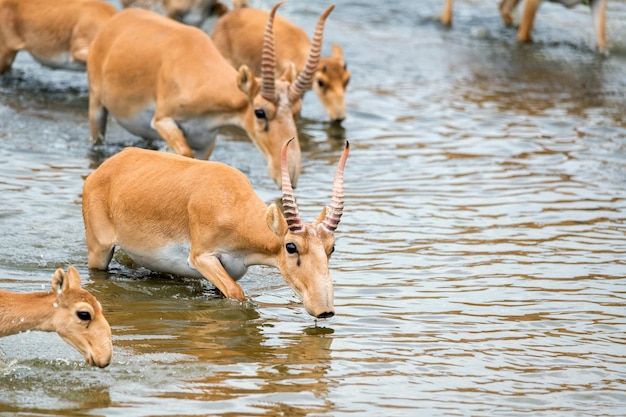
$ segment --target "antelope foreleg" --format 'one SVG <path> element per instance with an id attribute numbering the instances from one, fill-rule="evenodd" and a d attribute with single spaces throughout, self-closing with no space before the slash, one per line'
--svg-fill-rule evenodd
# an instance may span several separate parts
<path id="1" fill-rule="evenodd" d="M 155 117 L 152 122 L 154 128 L 168 145 L 176 154 L 193 158 L 194 154 L 193 150 L 189 147 L 183 134 L 173 118 L 167 117 L 158 119 Z"/>
<path id="2" fill-rule="evenodd" d="M 517 38 L 521 42 L 532 42 L 531 33 L 534 19 L 538 8 L 540 4 L 541 0 L 526 0 L 521 20 Z"/>
<path id="3" fill-rule="evenodd" d="M 193 267 L 199 271 L 203 276 L 217 287 L 226 297 L 236 299 L 240 301 L 245 301 L 245 296 L 242 289 L 228 274 L 217 257 L 211 254 L 204 253 L 196 256 L 192 255 L 191 254 L 189 260 Z"/>

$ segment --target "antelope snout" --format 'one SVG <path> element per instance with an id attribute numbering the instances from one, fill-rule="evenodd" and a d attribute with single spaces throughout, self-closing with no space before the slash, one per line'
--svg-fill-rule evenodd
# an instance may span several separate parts
<path id="1" fill-rule="evenodd" d="M 319 297 L 307 298 L 305 297 L 303 301 L 306 311 L 312 316 L 316 318 L 330 318 L 335 315 L 335 311 L 333 303 L 333 295 L 331 290 L 331 293 L 324 296 Z"/>
<path id="2" fill-rule="evenodd" d="M 319 318 L 330 318 L 334 316 L 334 311 L 327 311 L 317 315 L 316 317 Z"/>
<path id="3" fill-rule="evenodd" d="M 96 366 L 100 368 L 104 368 L 108 366 L 111 362 L 112 356 L 112 343 L 108 343 L 103 345 L 96 349 L 90 349 L 88 353 L 85 356 L 87 363 L 93 366 Z"/>
<path id="4" fill-rule="evenodd" d="M 331 123 L 341 123 L 346 117 L 346 110 L 345 103 L 344 105 L 336 106 L 333 108 L 328 108 L 326 109 Z"/>

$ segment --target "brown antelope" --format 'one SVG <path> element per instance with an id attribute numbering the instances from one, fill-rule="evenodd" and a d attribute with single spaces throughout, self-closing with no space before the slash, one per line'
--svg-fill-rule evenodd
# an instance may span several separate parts
<path id="1" fill-rule="evenodd" d="M 155 11 L 162 9 L 163 13 L 168 17 L 183 23 L 197 27 L 202 27 L 206 20 L 212 16 L 220 16 L 228 11 L 227 6 L 218 0 L 121 0 L 122 8 L 137 7 Z"/>
<path id="2" fill-rule="evenodd" d="M 267 12 L 257 9 L 245 7 L 234 9 L 219 18 L 211 36 L 221 54 L 236 68 L 245 64 L 257 75 L 261 73 L 262 67 L 261 47 L 263 40 L 263 28 L 268 16 Z M 343 51 L 339 45 L 333 44 L 332 55 L 328 57 L 322 57 L 317 66 L 312 84 L 312 88 L 324 106 L 331 121 L 342 121 L 346 116 L 345 91 L 350 78 L 350 73 L 343 58 Z M 286 70 L 293 63 L 299 73 L 303 70 L 307 62 L 307 53 L 311 47 L 311 43 L 305 31 L 281 16 L 277 16 L 274 25 L 276 48 L 276 72 L 277 76 Z"/>
<path id="3" fill-rule="evenodd" d="M 594 24 L 596 32 L 598 49 L 602 51 L 605 47 L 606 41 L 605 29 L 606 23 L 606 0 L 546 0 L 548 1 L 562 4 L 569 8 L 573 7 L 579 4 L 590 4 L 592 11 Z M 526 0 L 517 36 L 517 39 L 521 42 L 530 42 L 533 23 L 535 18 L 536 12 L 542 0 Z M 521 0 L 500 0 L 499 6 L 502 19 L 505 25 L 511 25 L 513 22 L 512 13 L 515 9 Z M 440 18 L 443 24 L 450 25 L 452 21 L 452 0 L 445 0 L 444 9 Z"/>
<path id="4" fill-rule="evenodd" d="M 245 297 L 242 289 L 235 281 L 242 277 L 250 265 L 265 265 L 277 267 L 288 284 L 300 296 L 308 313 L 319 318 L 334 316 L 334 294 L 328 263 L 334 248 L 334 235 L 343 211 L 343 173 L 349 150 L 347 143 L 336 170 L 330 206 L 323 208 L 316 221 L 304 224 L 300 218 L 288 172 L 287 151 L 290 140 L 281 149 L 281 180 L 284 215 L 275 204 L 268 206 L 257 196 L 245 175 L 236 169 L 223 163 L 197 160 L 167 153 L 129 147 L 107 160 L 87 178 L 84 185 L 82 205 L 88 251 L 88 267 L 106 271 L 116 247 L 123 249 L 136 263 L 151 270 L 183 276 L 203 277 L 212 283 L 227 297 L 243 301 Z"/>
<path id="5" fill-rule="evenodd" d="M 29 52 L 37 61 L 48 67 L 84 71 L 89 47 L 98 30 L 117 10 L 112 4 L 97 0 L 0 0 L 0 74 L 9 71 L 17 53 L 22 50 Z"/>
<path id="6" fill-rule="evenodd" d="M 112 353 L 112 346 L 110 326 L 103 314 L 101 305 L 93 295 L 81 288 L 81 279 L 76 269 L 70 265 L 67 274 L 61 269 L 57 269 L 52 278 L 52 291 L 25 293 L 17 293 L 0 290 L 0 337 L 31 330 L 54 332 L 58 333 L 62 339 L 80 352 L 89 364 L 103 368 L 110 364 Z"/>
<path id="7" fill-rule="evenodd" d="M 271 176 L 278 186 L 280 179 L 280 151 L 284 137 L 295 137 L 294 150 L 290 155 L 290 177 L 295 188 L 301 168 L 301 155 L 293 113 L 300 110 L 302 95 L 310 83 L 318 63 L 324 23 L 329 11 L 318 20 L 315 40 L 308 59 L 307 68 L 296 77 L 295 70 L 287 70 L 278 81 L 274 76 L 273 18 L 276 10 L 276 5 L 268 18 L 263 49 L 264 65 L 261 79 L 257 79 L 246 65 L 242 66 L 237 71 L 226 61 L 215 47 L 210 37 L 199 29 L 179 23 L 146 10 L 132 8 L 123 10 L 111 19 L 94 40 L 88 59 L 89 99 L 89 116 L 92 137 L 95 143 L 104 139 L 107 117 L 109 112 L 130 132 L 148 139 L 163 139 L 176 154 L 207 160 L 214 148 L 218 129 L 230 125 L 242 128 L 265 156 Z"/>

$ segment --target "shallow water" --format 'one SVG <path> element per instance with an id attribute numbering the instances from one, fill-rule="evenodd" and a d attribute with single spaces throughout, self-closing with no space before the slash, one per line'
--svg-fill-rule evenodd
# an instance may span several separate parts
<path id="1" fill-rule="evenodd" d="M 151 146 L 110 122 L 107 144 L 95 148 L 89 143 L 86 75 L 45 69 L 21 53 L 12 73 L 0 78 L 0 287 L 17 291 L 47 289 L 54 268 L 76 265 L 85 286 L 100 299 L 113 330 L 114 360 L 107 369 L 92 369 L 55 334 L 31 332 L 0 339 L 0 415 L 179 415 L 338 416 L 343 415 L 440 416 L 616 416 L 626 414 L 626 120 L 626 1 L 610 0 L 608 7 L 609 54 L 597 54 L 588 10 L 543 4 L 536 19 L 533 44 L 517 45 L 514 30 L 502 27 L 495 4 L 476 0 L 456 1 L 454 27 L 444 29 L 437 22 L 442 0 L 400 1 L 384 6 L 364 1 L 342 0 L 327 22 L 325 51 L 333 41 L 341 44 L 353 75 L 348 91 L 348 117 L 341 127 L 329 125 L 313 94 L 306 95 L 300 127 L 304 166 L 296 194 L 303 219 L 310 221 L 329 200 L 333 172 L 346 138 L 353 146 L 346 170 L 346 209 L 337 233 L 337 249 L 331 261 L 338 315 L 329 320 L 313 321 L 274 268 L 254 267 L 240 282 L 249 299 L 244 304 L 217 297 L 209 284 L 127 268 L 118 257 L 109 273 L 89 272 L 80 205 L 83 179 L 105 159 L 128 145 Z M 221 133 L 213 158 L 243 169 L 265 202 L 279 197 L 259 151 L 238 131 Z M 311 31 L 317 16 L 330 2 L 292 2 L 279 12 Z M 268 9 L 271 2 L 251 2 Z"/>

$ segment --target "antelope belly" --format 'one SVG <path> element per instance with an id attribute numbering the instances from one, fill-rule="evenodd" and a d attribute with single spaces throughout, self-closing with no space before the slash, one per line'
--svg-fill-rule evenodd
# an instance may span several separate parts
<path id="1" fill-rule="evenodd" d="M 188 263 L 188 259 L 190 251 L 190 245 L 186 242 L 181 242 L 168 245 L 152 251 L 147 251 L 135 248 L 122 247 L 123 249 L 133 261 L 139 265 L 156 272 L 168 273 L 181 276 L 194 277 L 203 277 L 197 270 L 191 268 Z"/>
<path id="2" fill-rule="evenodd" d="M 86 71 L 86 63 L 74 60 L 68 52 L 63 52 L 52 56 L 44 56 L 31 54 L 35 60 L 45 66 L 56 69 L 61 69 L 79 71 Z"/>
<path id="3" fill-rule="evenodd" d="M 154 115 L 154 103 L 152 105 L 136 114 L 131 117 L 121 117 L 116 115 L 115 118 L 120 125 L 130 132 L 136 135 L 149 140 L 160 140 L 161 138 L 157 131 L 151 126 L 151 122 Z"/>

